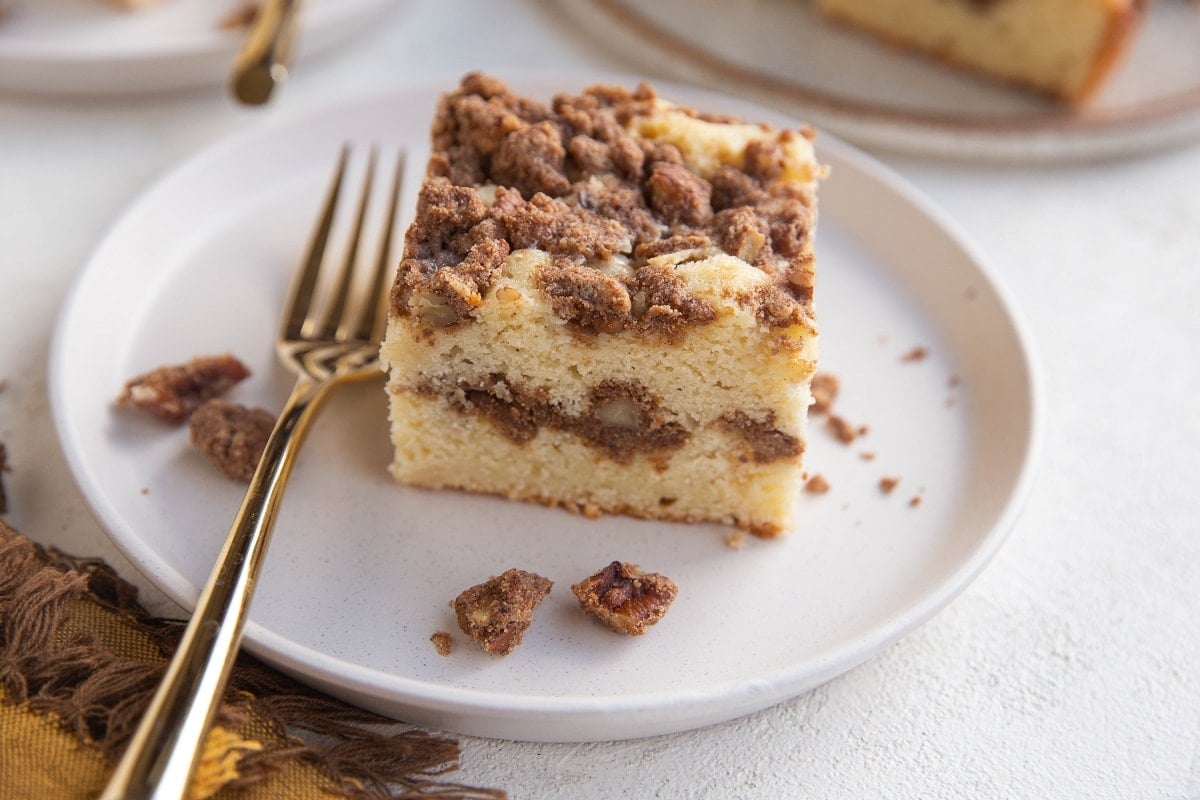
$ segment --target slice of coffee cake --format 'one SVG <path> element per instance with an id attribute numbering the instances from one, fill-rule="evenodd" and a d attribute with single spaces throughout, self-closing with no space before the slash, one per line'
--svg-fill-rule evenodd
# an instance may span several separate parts
<path id="1" fill-rule="evenodd" d="M 586 514 L 619 513 L 658 519 L 724 522 L 770 537 L 788 529 L 799 490 L 809 388 L 817 356 L 817 330 L 813 313 L 815 189 L 822 170 L 814 159 L 810 130 L 781 130 L 703 114 L 662 101 L 646 84 L 632 92 L 609 86 L 591 87 L 578 96 L 557 95 L 549 107 L 514 94 L 500 80 L 473 73 L 442 99 L 433 128 L 433 152 L 392 294 L 391 318 L 382 351 L 388 382 L 396 480 L 423 487 L 452 487 L 563 506 Z"/>
<path id="2" fill-rule="evenodd" d="M 1126 51 L 1145 11 L 1146 0 L 820 0 L 820 8 L 831 16 L 871 32 L 892 43 L 922 51 L 944 61 L 1004 81 L 1038 90 L 1080 104 L 1097 92 Z"/>

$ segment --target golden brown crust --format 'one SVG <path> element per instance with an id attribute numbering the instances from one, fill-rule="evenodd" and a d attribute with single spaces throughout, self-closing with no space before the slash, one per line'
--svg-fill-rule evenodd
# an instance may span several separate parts
<path id="1" fill-rule="evenodd" d="M 661 497 L 659 508 L 651 513 L 642 508 L 623 504 L 600 505 L 593 502 L 582 502 L 515 490 L 505 491 L 490 491 L 457 484 L 452 485 L 442 482 L 426 482 L 417 477 L 405 481 L 411 485 L 433 489 L 453 488 L 470 493 L 502 496 L 508 499 L 537 503 L 546 507 L 559 509 L 591 519 L 598 519 L 606 515 L 625 516 L 641 519 L 683 523 L 696 523 L 715 522 L 711 517 L 671 511 L 673 498 Z M 772 539 L 780 537 L 786 531 L 780 524 L 750 520 L 731 515 L 720 521 L 748 532 L 757 538 Z"/>
<path id="2" fill-rule="evenodd" d="M 1083 104 L 1096 94 L 1128 49 L 1132 41 L 1134 34 L 1140 25 L 1147 5 L 1146 0 L 1133 0 L 1124 8 L 1115 8 L 1111 9 L 1108 25 L 1090 74 L 1078 90 L 1066 98 L 1076 104 Z"/>
<path id="3" fill-rule="evenodd" d="M 468 588 L 458 595 L 452 603 L 460 628 L 492 655 L 508 655 L 521 643 L 524 634 L 532 622 L 533 611 L 549 593 L 553 584 L 549 579 L 535 573 L 513 568 L 485 582 Z"/>

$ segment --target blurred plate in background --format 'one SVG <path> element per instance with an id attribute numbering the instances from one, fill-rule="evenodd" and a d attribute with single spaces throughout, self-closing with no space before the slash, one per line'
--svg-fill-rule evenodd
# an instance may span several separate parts
<path id="1" fill-rule="evenodd" d="M 234 0 L 170 0 L 137 12 L 123 11 L 98 0 L 16 0 L 0 22 L 0 90 L 70 95 L 125 94 L 222 85 L 228 78 L 234 58 L 246 34 L 244 30 L 221 30 L 219 20 L 238 7 Z M 302 14 L 297 59 L 302 59 L 331 47 L 360 32 L 383 12 L 397 5 L 397 0 L 308 0 Z"/>
<path id="2" fill-rule="evenodd" d="M 1033 161 L 1090 159 L 1128 155 L 1200 139 L 1200 5 L 1174 0 L 1152 4 L 1133 44 L 1104 89 L 1085 109 L 1076 110 L 1027 92 L 985 80 L 897 48 L 823 17 L 812 0 L 659 0 L 653 4 L 628 0 L 561 0 L 565 9 L 603 44 L 629 60 L 628 69 L 645 69 L 668 78 L 686 80 L 774 105 L 866 147 L 954 158 Z"/>

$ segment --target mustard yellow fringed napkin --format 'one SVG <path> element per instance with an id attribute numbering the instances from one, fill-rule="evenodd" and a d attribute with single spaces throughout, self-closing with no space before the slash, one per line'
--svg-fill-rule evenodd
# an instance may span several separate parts
<path id="1" fill-rule="evenodd" d="M 74 559 L 36 545 L 0 520 L 0 797 L 21 800 L 91 798 L 98 795 L 148 701 L 182 630 L 182 622 L 150 618 L 136 601 L 136 590 L 102 562 Z M 458 766 L 458 742 L 399 725 L 306 688 L 244 654 L 239 659 L 190 795 L 193 799 L 308 798 L 487 800 L 505 798 L 503 791 L 471 788 L 444 781 L 445 774 Z"/>

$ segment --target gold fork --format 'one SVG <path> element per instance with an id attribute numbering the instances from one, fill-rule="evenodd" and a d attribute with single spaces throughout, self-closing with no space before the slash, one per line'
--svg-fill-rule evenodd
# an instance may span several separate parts
<path id="1" fill-rule="evenodd" d="M 278 418 L 222 550 L 160 686 L 106 788 L 101 800 L 131 800 L 185 797 L 203 743 L 222 696 L 236 653 L 257 577 L 291 469 L 309 425 L 332 388 L 347 382 L 381 375 L 378 358 L 379 343 L 386 320 L 386 292 L 391 244 L 404 163 L 402 155 L 394 172 L 378 254 L 365 290 L 361 279 L 356 289 L 353 277 L 377 159 L 372 149 L 347 250 L 334 281 L 332 296 L 321 313 L 315 300 L 319 277 L 347 167 L 349 149 L 344 147 L 307 253 L 293 278 L 275 346 L 282 362 L 298 379 Z"/>
<path id="2" fill-rule="evenodd" d="M 268 102 L 275 88 L 288 78 L 294 41 L 296 37 L 300 0 L 263 0 L 244 44 L 236 59 L 229 87 L 237 99 L 247 105 L 262 105 Z"/>

